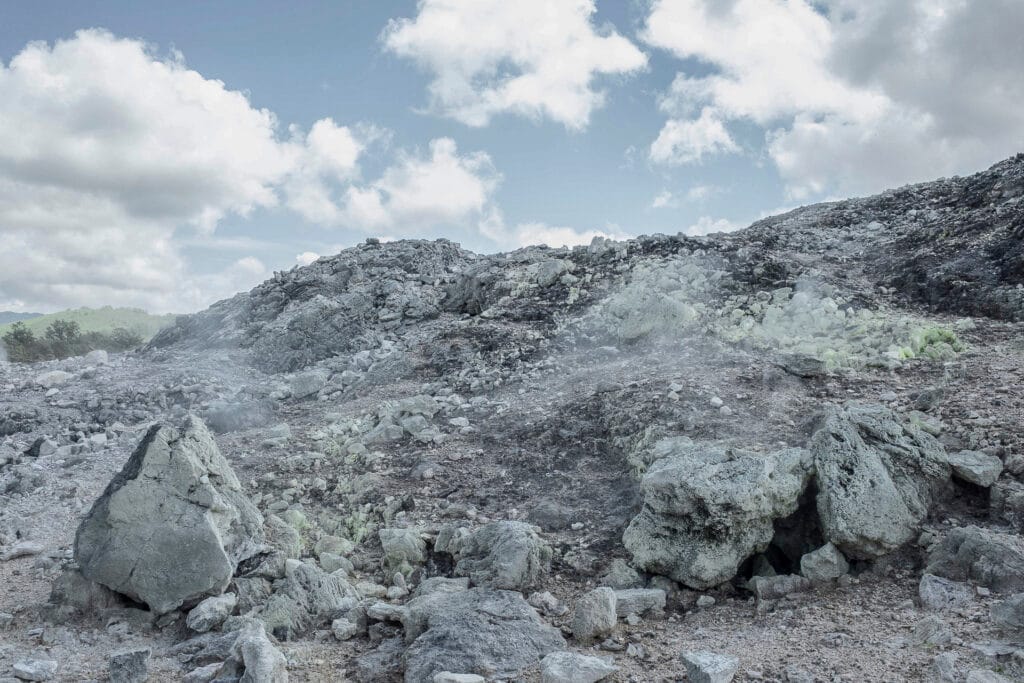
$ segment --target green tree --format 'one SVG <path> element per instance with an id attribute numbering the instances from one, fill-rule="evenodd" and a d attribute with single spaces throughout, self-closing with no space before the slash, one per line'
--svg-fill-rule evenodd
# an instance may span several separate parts
<path id="1" fill-rule="evenodd" d="M 41 359 L 42 345 L 29 328 L 22 322 L 15 322 L 7 333 L 3 335 L 3 341 L 10 361 L 19 362 L 30 362 Z"/>
<path id="2" fill-rule="evenodd" d="M 45 332 L 45 336 L 53 354 L 57 358 L 64 358 L 82 352 L 84 347 L 80 328 L 78 322 L 56 319 L 48 326 Z"/>

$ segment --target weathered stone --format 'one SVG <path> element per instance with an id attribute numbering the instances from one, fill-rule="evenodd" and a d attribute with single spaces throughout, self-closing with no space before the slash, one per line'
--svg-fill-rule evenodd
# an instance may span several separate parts
<path id="1" fill-rule="evenodd" d="M 967 584 L 951 580 L 931 574 L 926 573 L 921 578 L 918 591 L 922 606 L 926 609 L 933 610 L 945 610 L 962 606 L 969 603 L 973 600 L 973 589 Z"/>
<path id="2" fill-rule="evenodd" d="M 21 660 L 14 663 L 12 669 L 16 678 L 25 681 L 46 681 L 50 680 L 55 676 L 58 669 L 58 662 L 51 660 Z"/>
<path id="3" fill-rule="evenodd" d="M 633 564 L 653 573 L 666 575 L 692 588 L 705 589 L 731 579 L 745 559 L 766 549 L 775 534 L 773 522 L 795 512 L 800 494 L 809 482 L 812 470 L 808 453 L 801 449 L 790 449 L 764 455 L 728 451 L 721 447 L 680 445 L 675 454 L 654 462 L 643 477 L 641 486 L 644 496 L 643 508 L 630 524 L 623 537 L 624 545 L 633 556 Z"/>
<path id="4" fill-rule="evenodd" d="M 1024 539 L 1017 535 L 970 526 L 951 529 L 944 538 L 932 548 L 925 572 L 960 582 L 971 580 L 1000 593 L 1011 593 L 1024 591 Z"/>
<path id="5" fill-rule="evenodd" d="M 407 603 L 406 639 L 412 642 L 405 654 L 406 665 L 405 676 L 407 681 L 428 681 L 436 674 L 442 672 L 478 673 L 497 679 L 517 677 L 527 668 L 535 666 L 548 653 L 565 649 L 566 643 L 557 630 L 545 624 L 518 592 L 475 588 L 452 593 L 438 589 Z"/>
<path id="6" fill-rule="evenodd" d="M 346 618 L 339 618 L 333 620 L 331 624 L 331 631 L 335 638 L 340 641 L 346 641 L 359 634 L 361 630 L 358 624 L 353 622 Z"/>
<path id="7" fill-rule="evenodd" d="M 205 599 L 190 611 L 186 619 L 186 625 L 192 630 L 200 633 L 208 631 L 220 625 L 233 611 L 238 603 L 237 596 L 233 593 L 226 594 Z"/>
<path id="8" fill-rule="evenodd" d="M 501 589 L 524 591 L 535 585 L 539 579 L 549 568 L 551 557 L 551 550 L 531 525 L 520 522 L 502 521 L 487 524 L 473 532 L 460 543 L 455 553 L 457 562 L 454 571 L 455 575 L 469 577 L 473 585 Z"/>
<path id="9" fill-rule="evenodd" d="M 953 652 L 945 652 L 935 656 L 932 661 L 932 672 L 939 683 L 954 683 L 958 680 L 956 670 L 957 654 Z"/>
<path id="10" fill-rule="evenodd" d="M 40 374 L 35 379 L 36 384 L 46 389 L 49 389 L 61 386 L 68 382 L 73 376 L 72 374 L 64 371 L 55 370 Z"/>
<path id="11" fill-rule="evenodd" d="M 931 614 L 918 622 L 914 627 L 911 634 L 910 641 L 918 645 L 927 645 L 939 647 L 947 645 L 952 641 L 953 634 L 949 625 L 941 619 Z"/>
<path id="12" fill-rule="evenodd" d="M 664 610 L 666 603 L 666 591 L 659 589 L 624 589 L 615 591 L 616 603 L 616 613 L 618 617 L 625 617 L 631 614 L 642 616 L 649 612 L 660 612 Z"/>
<path id="13" fill-rule="evenodd" d="M 601 578 L 601 584 L 606 585 L 615 589 L 621 589 L 638 588 L 643 586 L 643 581 L 639 574 L 622 559 L 616 558 L 610 564 L 606 572 Z"/>
<path id="14" fill-rule="evenodd" d="M 1018 593 L 992 606 L 991 611 L 991 621 L 1003 629 L 1012 630 L 1024 631 L 1024 593 Z"/>
<path id="15" fill-rule="evenodd" d="M 849 564 L 841 552 L 831 542 L 812 552 L 802 556 L 800 562 L 801 574 L 812 581 L 825 581 L 835 579 L 847 573 L 849 569 Z"/>
<path id="16" fill-rule="evenodd" d="M 264 630 L 257 626 L 250 626 L 240 632 L 231 649 L 233 658 L 244 666 L 244 671 L 238 683 L 288 683 L 287 662 L 284 656 L 270 640 Z"/>
<path id="17" fill-rule="evenodd" d="M 474 674 L 464 674 L 448 672 L 441 672 L 433 676 L 432 683 L 486 683 L 486 679 L 482 676 Z"/>
<path id="18" fill-rule="evenodd" d="M 944 449 L 938 441 L 917 426 L 901 423 L 893 412 L 882 406 L 850 403 L 844 406 L 828 408 L 819 428 L 811 439 L 810 448 L 814 455 L 818 489 L 817 505 L 821 527 L 825 538 L 840 548 L 847 557 L 868 560 L 888 553 L 914 538 L 936 494 L 949 478 L 950 470 Z"/>
<path id="19" fill-rule="evenodd" d="M 378 531 L 383 551 L 381 563 L 383 567 L 390 575 L 397 571 L 407 575 L 411 573 L 415 567 L 424 563 L 426 559 L 426 544 L 418 529 L 408 528 L 385 528 Z"/>
<path id="20" fill-rule="evenodd" d="M 574 638 L 583 643 L 589 643 L 607 636 L 614 630 L 617 621 L 616 604 L 616 594 L 613 589 L 606 587 L 599 587 L 585 594 L 578 599 L 575 606 L 571 622 L 571 627 Z"/>
<path id="21" fill-rule="evenodd" d="M 148 664 L 152 651 L 148 648 L 141 648 L 112 654 L 108 661 L 109 677 L 109 683 L 142 683 L 148 677 Z"/>
<path id="22" fill-rule="evenodd" d="M 733 656 L 704 651 L 682 653 L 682 658 L 685 664 L 689 683 L 731 683 L 739 665 L 739 659 Z"/>
<path id="23" fill-rule="evenodd" d="M 293 398 L 300 399 L 305 398 L 317 393 L 326 385 L 332 373 L 328 370 L 321 367 L 294 375 L 290 384 L 290 388 Z"/>
<path id="24" fill-rule="evenodd" d="M 299 636 L 314 628 L 328 624 L 353 600 L 358 600 L 359 596 L 343 574 L 327 574 L 314 564 L 300 562 L 296 560 L 289 560 L 286 567 L 285 578 L 275 583 L 273 593 L 258 616 L 268 631 L 281 640 L 288 640 Z"/>
<path id="25" fill-rule="evenodd" d="M 804 592 L 811 589 L 811 581 L 803 576 L 795 575 L 780 575 L 776 576 L 758 576 L 751 579 L 750 584 L 758 600 L 775 600 L 797 592 Z"/>
<path id="26" fill-rule="evenodd" d="M 984 669 L 974 669 L 969 672 L 965 683 L 1013 683 L 1010 679 L 990 670 Z"/>
<path id="27" fill-rule="evenodd" d="M 617 667 L 610 661 L 602 658 L 570 652 L 554 652 L 545 656 L 541 661 L 541 677 L 542 683 L 595 683 L 606 678 L 616 671 Z"/>
<path id="28" fill-rule="evenodd" d="M 960 479 L 982 487 L 988 487 L 995 483 L 1002 471 L 1003 467 L 1002 461 L 998 458 L 981 452 L 963 450 L 948 456 L 953 475 Z"/>
<path id="29" fill-rule="evenodd" d="M 123 469 L 108 486 L 79 527 L 75 542 L 75 557 L 85 577 L 150 606 L 158 615 L 225 590 L 238 563 L 260 551 L 263 541 L 262 516 L 251 503 L 209 432 L 198 419 L 189 417 L 180 431 L 162 425 L 151 428 Z"/>

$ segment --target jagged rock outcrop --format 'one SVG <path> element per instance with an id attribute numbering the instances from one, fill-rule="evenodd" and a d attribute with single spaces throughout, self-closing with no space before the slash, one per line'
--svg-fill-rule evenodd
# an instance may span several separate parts
<path id="1" fill-rule="evenodd" d="M 931 551 L 925 572 L 956 581 L 972 581 L 1001 593 L 1014 593 L 1024 591 L 1024 539 L 1019 535 L 970 526 L 950 530 L 946 536 Z"/>
<path id="2" fill-rule="evenodd" d="M 249 501 L 231 467 L 219 451 L 212 436 L 199 419 L 189 417 L 180 430 L 160 425 L 151 428 L 126 464 L 95 503 L 77 531 L 74 554 L 84 577 L 146 604 L 159 614 L 225 591 L 239 562 L 261 551 L 263 541 L 262 516 Z"/>
<path id="3" fill-rule="evenodd" d="M 913 424 L 902 423 L 888 408 L 872 405 L 849 404 L 827 409 L 819 427 L 808 446 L 813 454 L 818 486 L 817 505 L 822 534 L 848 557 L 861 559 L 878 557 L 897 548 L 915 536 L 939 489 L 950 479 L 950 468 L 944 449 L 937 440 Z"/>
<path id="4" fill-rule="evenodd" d="M 468 577 L 473 585 L 499 589 L 523 591 L 533 587 L 550 566 L 552 552 L 550 547 L 539 535 L 535 527 L 522 522 L 502 521 L 487 524 L 468 534 L 455 536 L 443 536 L 440 550 L 452 554 L 456 561 L 454 572 L 456 576 Z M 445 537 L 452 540 L 444 542 Z"/>
<path id="5" fill-rule="evenodd" d="M 774 536 L 773 522 L 796 511 L 799 498 L 810 480 L 812 472 L 810 454 L 802 449 L 790 449 L 768 454 L 733 452 L 720 447 L 700 445 L 680 448 L 676 454 L 654 462 L 644 476 L 641 486 L 644 496 L 643 508 L 630 524 L 623 537 L 624 546 L 632 554 L 635 565 L 653 573 L 662 574 L 693 588 L 704 589 L 731 579 L 743 561 L 754 554 L 765 550 Z"/>

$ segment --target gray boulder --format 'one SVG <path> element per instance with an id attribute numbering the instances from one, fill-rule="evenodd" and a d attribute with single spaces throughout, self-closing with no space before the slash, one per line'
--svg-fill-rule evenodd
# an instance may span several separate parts
<path id="1" fill-rule="evenodd" d="M 616 602 L 615 603 L 617 616 L 625 617 L 631 614 L 641 616 L 649 612 L 661 613 L 665 608 L 667 596 L 664 590 L 655 588 L 649 589 L 624 589 L 615 591 Z"/>
<path id="2" fill-rule="evenodd" d="M 695 446 L 679 445 L 674 454 L 653 462 L 640 483 L 644 499 L 643 509 L 632 521 L 623 536 L 624 545 L 633 556 L 633 565 L 650 572 L 665 575 L 692 588 L 705 589 L 731 579 L 745 559 L 767 548 L 775 533 L 773 521 L 791 514 L 797 509 L 798 499 L 810 480 L 812 471 L 809 454 L 802 449 L 788 449 L 768 454 L 733 452 L 717 446 Z"/>
<path id="3" fill-rule="evenodd" d="M 111 482 L 77 529 L 74 554 L 84 577 L 148 605 L 154 612 L 161 614 L 225 591 L 239 562 L 256 554 L 263 547 L 263 520 L 258 510 L 253 506 L 202 421 L 190 416 L 180 430 L 158 425 L 151 428 L 120 473 Z"/>
<path id="4" fill-rule="evenodd" d="M 959 479 L 983 487 L 990 487 L 995 483 L 1002 471 L 1003 467 L 1002 461 L 997 457 L 975 451 L 963 450 L 948 456 L 949 461 L 952 468 L 952 474 Z"/>
<path id="5" fill-rule="evenodd" d="M 849 569 L 849 564 L 841 552 L 832 543 L 828 543 L 817 550 L 802 556 L 800 562 L 801 574 L 812 581 L 825 581 L 838 578 L 846 574 Z"/>
<path id="6" fill-rule="evenodd" d="M 331 376 L 330 370 L 323 368 L 316 368 L 311 370 L 294 375 L 291 380 L 290 385 L 290 389 L 293 398 L 300 399 L 308 397 L 317 393 L 326 386 Z"/>
<path id="7" fill-rule="evenodd" d="M 385 528 L 378 531 L 383 551 L 382 562 L 383 567 L 390 576 L 399 571 L 406 575 L 411 573 L 415 567 L 424 563 L 426 559 L 426 545 L 418 529 L 406 528 Z"/>
<path id="8" fill-rule="evenodd" d="M 217 627 L 227 619 L 238 604 L 238 599 L 235 593 L 228 593 L 218 596 L 206 598 L 190 611 L 186 619 L 186 624 L 190 630 L 202 633 Z"/>
<path id="9" fill-rule="evenodd" d="M 544 657 L 541 663 L 541 683 L 594 683 L 608 677 L 618 669 L 613 663 L 602 658 L 570 652 L 553 652 Z"/>
<path id="10" fill-rule="evenodd" d="M 484 525 L 459 541 L 452 550 L 457 562 L 454 571 L 455 575 L 468 577 L 473 585 L 499 589 L 524 591 L 535 585 L 543 574 L 548 571 L 552 555 L 551 548 L 537 533 L 534 527 L 523 522 L 499 521 Z"/>
<path id="11" fill-rule="evenodd" d="M 151 654 L 150 648 L 141 648 L 115 653 L 108 659 L 109 683 L 142 683 L 146 680 L 148 673 L 148 665 Z"/>
<path id="12" fill-rule="evenodd" d="M 616 602 L 616 594 L 613 589 L 606 587 L 600 587 L 590 591 L 579 598 L 574 609 L 571 622 L 571 627 L 574 638 L 583 643 L 588 643 L 605 637 L 613 631 L 617 623 Z"/>
<path id="13" fill-rule="evenodd" d="M 960 582 L 971 580 L 1000 593 L 1012 593 L 1024 591 L 1024 538 L 1017 535 L 971 526 L 953 529 L 932 548 L 925 572 Z"/>
<path id="14" fill-rule="evenodd" d="M 431 680 L 434 675 L 443 672 L 475 673 L 498 680 L 520 676 L 524 670 L 536 666 L 546 654 L 566 649 L 566 644 L 558 630 L 546 625 L 518 592 L 474 588 L 455 592 L 437 591 L 410 601 L 407 606 L 411 621 L 406 624 L 406 640 L 413 633 L 415 638 L 405 653 L 405 680 L 410 683 Z"/>
<path id="15" fill-rule="evenodd" d="M 915 425 L 901 423 L 893 412 L 882 406 L 850 403 L 843 407 L 829 407 L 809 446 L 814 456 L 818 487 L 817 506 L 823 535 L 843 551 L 847 557 L 862 559 L 876 558 L 894 550 L 914 537 L 936 494 L 949 479 L 950 470 L 944 449 L 938 441 Z"/>
<path id="16" fill-rule="evenodd" d="M 262 627 L 250 625 L 241 630 L 231 649 L 232 659 L 230 663 L 235 663 L 235 670 L 240 667 L 243 671 L 238 683 L 288 683 L 287 659 L 269 638 Z"/>

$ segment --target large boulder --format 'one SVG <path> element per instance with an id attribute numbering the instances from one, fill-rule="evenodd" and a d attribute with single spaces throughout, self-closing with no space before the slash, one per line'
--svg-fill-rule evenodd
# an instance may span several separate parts
<path id="1" fill-rule="evenodd" d="M 656 461 L 650 466 L 641 483 L 644 500 L 642 511 L 632 520 L 623 537 L 624 545 L 633 556 L 633 565 L 650 572 L 668 576 L 692 588 L 705 589 L 731 579 L 743 561 L 768 547 L 774 535 L 773 521 L 796 512 L 799 498 L 811 478 L 812 470 L 809 453 L 802 449 L 789 449 L 767 454 L 758 454 L 727 450 L 721 446 L 679 445 L 674 454 Z"/>
<path id="2" fill-rule="evenodd" d="M 857 559 L 876 558 L 894 550 L 915 537 L 936 495 L 950 478 L 950 467 L 943 447 L 936 439 L 913 424 L 903 424 L 892 411 L 882 406 L 850 403 L 844 406 L 828 408 L 810 443 L 817 475 L 817 506 L 823 535 L 849 557 Z"/>
<path id="3" fill-rule="evenodd" d="M 974 581 L 997 592 L 1010 593 L 1024 591 L 1024 540 L 1021 536 L 972 526 L 952 529 L 931 551 L 925 572 L 955 581 Z"/>
<path id="4" fill-rule="evenodd" d="M 84 577 L 148 605 L 154 612 L 162 614 L 225 591 L 239 562 L 258 553 L 263 548 L 263 520 L 258 510 L 251 504 L 226 459 L 220 453 L 210 433 L 200 420 L 189 416 L 180 430 L 160 425 L 151 428 L 119 474 L 115 476 L 77 529 L 74 554 Z"/>
<path id="5" fill-rule="evenodd" d="M 469 590 L 440 591 L 417 597 L 407 605 L 411 618 L 406 624 L 406 640 L 415 637 L 405 654 L 405 680 L 410 683 L 433 680 L 434 675 L 441 672 L 475 673 L 491 679 L 503 680 L 520 676 L 525 669 L 536 667 L 544 655 L 566 649 L 566 643 L 558 630 L 545 624 L 519 592 L 474 588 Z"/>

